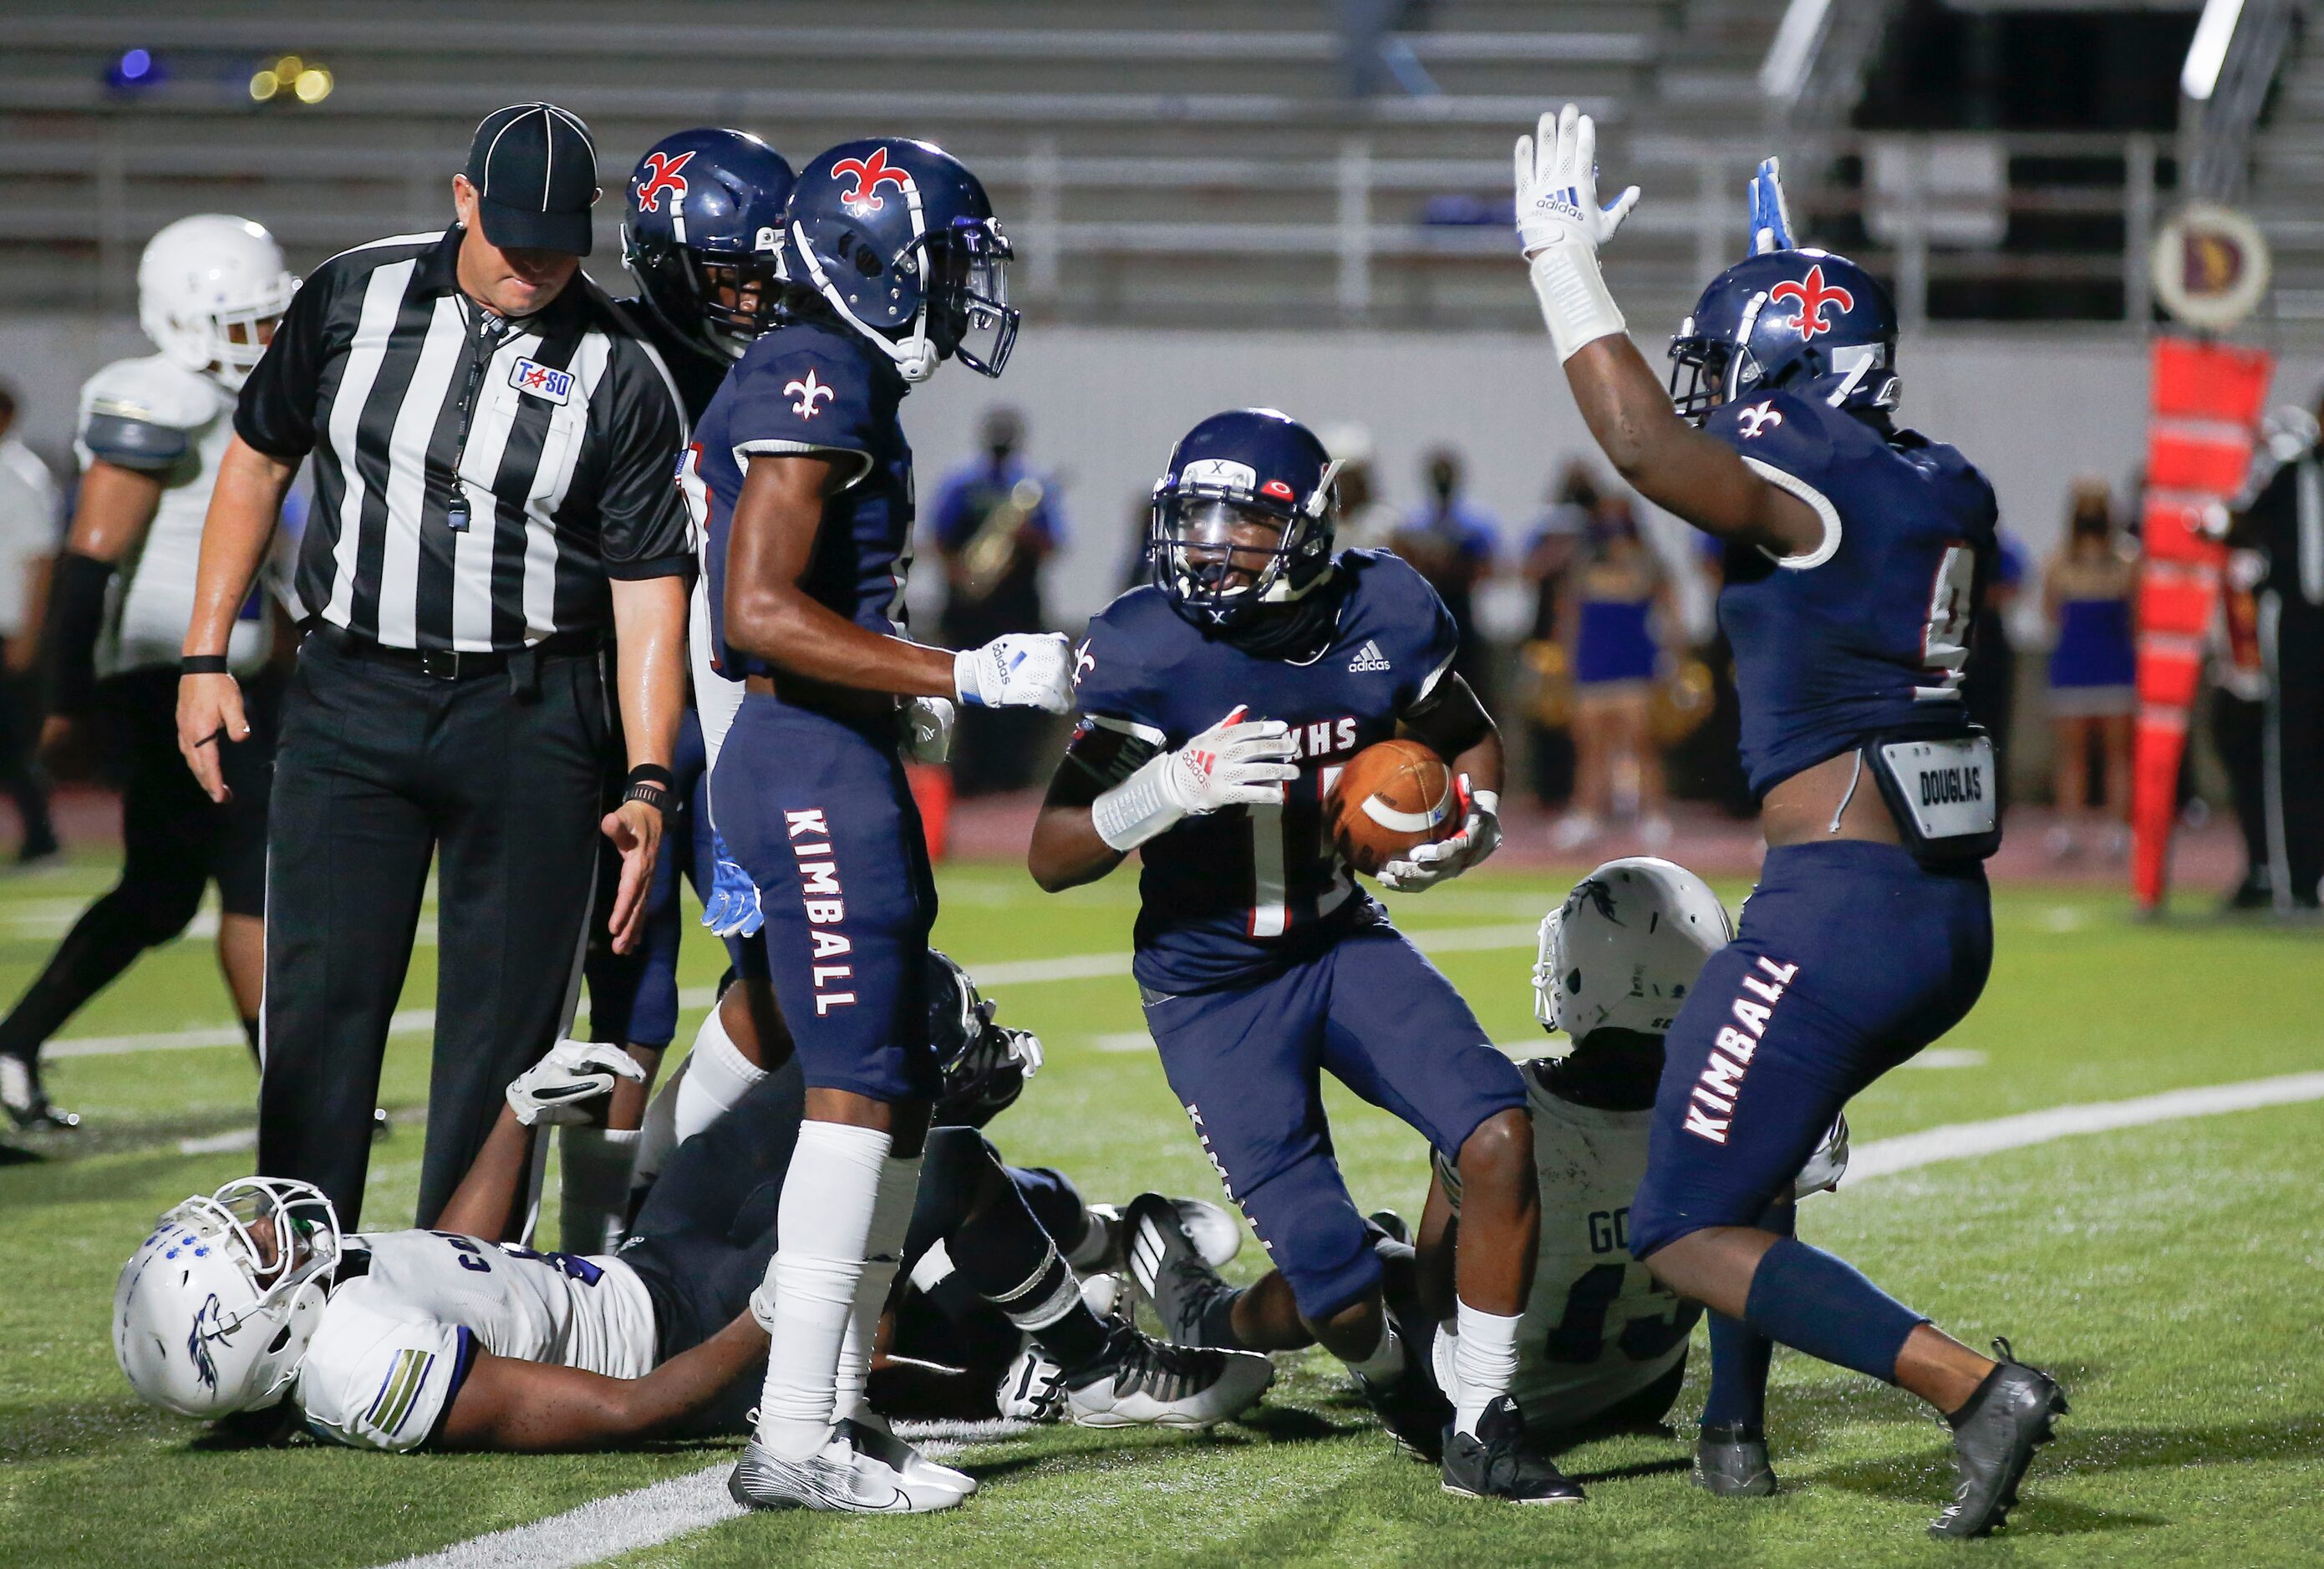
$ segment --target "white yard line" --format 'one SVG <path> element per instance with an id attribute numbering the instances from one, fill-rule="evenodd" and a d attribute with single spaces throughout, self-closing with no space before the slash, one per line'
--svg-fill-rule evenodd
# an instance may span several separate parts
<path id="1" fill-rule="evenodd" d="M 1860 1144 L 1852 1152 L 1844 1194 L 1867 1179 L 1935 1164 L 2052 1142 L 2068 1137 L 2271 1106 L 2324 1100 L 2324 1072 L 2309 1072 L 2218 1086 L 2188 1087 L 2128 1100 L 2074 1105 L 1970 1124 L 1948 1124 Z M 435 1554 L 397 1561 L 387 1569 L 569 1569 L 654 1545 L 745 1513 L 727 1497 L 724 1484 L 733 1461 L 724 1460 L 697 1473 L 600 1500 L 558 1516 L 470 1539 Z M 1008 1436 L 1007 1424 L 898 1425 L 931 1456 L 956 1452 L 964 1441 Z"/>
<path id="2" fill-rule="evenodd" d="M 244 1038 L 238 1026 L 215 1026 L 163 1032 L 60 1039 L 43 1047 L 43 1056 L 53 1060 L 158 1051 L 173 1051 L 243 1045 Z M 974 978 L 983 989 L 1130 975 L 1132 956 L 1126 950 L 991 963 L 974 968 Z M 1496 925 L 1425 930 L 1406 934 L 1425 953 L 1489 950 L 1531 946 L 1536 939 L 1534 926 Z M 399 1011 L 390 1023 L 392 1034 L 426 1033 L 434 1028 L 435 1010 L 421 1008 Z M 715 986 L 682 987 L 678 1002 L 687 1010 L 707 1008 L 716 1000 Z"/>

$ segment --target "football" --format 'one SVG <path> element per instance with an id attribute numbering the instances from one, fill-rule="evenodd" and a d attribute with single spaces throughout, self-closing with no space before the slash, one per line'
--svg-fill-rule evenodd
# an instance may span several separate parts
<path id="1" fill-rule="evenodd" d="M 1434 749 L 1414 739 L 1389 739 L 1360 750 L 1342 768 L 1326 803 L 1333 840 L 1343 856 L 1359 872 L 1376 876 L 1382 866 L 1420 844 L 1442 840 L 1459 831 L 1461 817 L 1450 769 Z"/>

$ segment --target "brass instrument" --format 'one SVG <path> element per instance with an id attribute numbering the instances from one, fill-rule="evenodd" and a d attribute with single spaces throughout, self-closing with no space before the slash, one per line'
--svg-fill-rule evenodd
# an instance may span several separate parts
<path id="1" fill-rule="evenodd" d="M 1017 553 L 1019 530 L 1041 505 L 1046 491 L 1040 482 L 1029 476 L 1019 479 L 989 512 L 960 555 L 961 567 L 957 592 L 969 603 L 981 603 L 991 594 L 1013 566 Z"/>
<path id="2" fill-rule="evenodd" d="M 1672 662 L 1670 674 L 1655 684 L 1652 701 L 1650 724 L 1655 742 L 1663 747 L 1672 747 L 1686 739 L 1710 718 L 1717 702 L 1713 674 L 1703 659 L 1689 655 Z"/>

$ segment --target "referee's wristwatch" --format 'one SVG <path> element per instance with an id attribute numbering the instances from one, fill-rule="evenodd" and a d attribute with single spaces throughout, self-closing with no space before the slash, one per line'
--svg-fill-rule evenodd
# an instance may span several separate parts
<path id="1" fill-rule="evenodd" d="M 622 803 L 641 802 L 651 806 L 667 817 L 674 804 L 675 778 L 670 770 L 659 765 L 642 764 L 630 769 Z"/>

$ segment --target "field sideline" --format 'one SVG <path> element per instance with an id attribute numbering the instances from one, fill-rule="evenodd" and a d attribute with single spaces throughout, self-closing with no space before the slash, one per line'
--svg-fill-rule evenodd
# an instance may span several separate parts
<path id="1" fill-rule="evenodd" d="M 2324 1105 L 2298 1101 L 2061 1137 L 1932 1164 L 1895 1164 L 1803 1211 L 1803 1228 L 1969 1338 L 2001 1333 L 2067 1381 L 2076 1407 L 2005 1539 L 1968 1552 L 2018 1563 L 2309 1563 L 2324 1518 L 2324 1372 L 2311 1322 L 2324 1257 L 2314 1194 Z M 679 1488 L 729 1453 L 711 1445 L 586 1457 L 379 1457 L 324 1449 L 223 1454 L 192 1447 L 198 1430 L 139 1408 L 115 1371 L 103 1325 L 115 1271 L 161 1207 L 246 1170 L 252 1078 L 204 941 L 159 952 L 70 1026 L 86 1049 L 53 1065 L 51 1092 L 91 1121 L 74 1158 L 0 1164 L 0 1243 L 14 1261 L 0 1311 L 0 1563 L 382 1564 L 664 1482 Z M 940 1552 L 957 1564 L 1067 1562 L 1868 1563 L 1921 1561 L 1944 1551 L 1918 1534 L 1946 1491 L 1942 1436 L 1901 1395 L 1787 1355 L 1777 1358 L 1771 1433 L 1786 1492 L 1762 1504 L 1721 1503 L 1684 1486 L 1682 1444 L 1631 1437 L 1573 1451 L 1566 1465 L 1592 1487 L 1588 1506 L 1547 1513 L 1457 1503 L 1393 1449 L 1314 1354 L 1291 1360 L 1255 1420 L 1202 1439 L 1046 1429 L 962 1450 L 987 1488 L 958 1516 L 876 1522 L 790 1517 L 727 1520 L 607 1560 L 622 1563 L 887 1562 Z M 1926 1061 L 1878 1084 L 1851 1115 L 1870 1169 L 1941 1127 L 2324 1070 L 2324 1038 L 2308 998 L 2324 972 L 2315 933 L 2208 922 L 2136 925 L 2113 894 L 2016 887 L 2001 894 L 1999 960 L 1985 1002 Z M 1134 991 L 1119 972 L 1135 897 L 1128 879 L 1046 899 L 1011 866 L 948 868 L 939 940 L 990 982 L 1007 1022 L 1042 1032 L 1050 1067 L 991 1133 L 1011 1160 L 1060 1165 L 1093 1197 L 1123 1198 L 1146 1187 L 1214 1196 L 1215 1181 L 1141 1041 Z M 1530 1051 L 1529 928 L 1563 883 L 1490 870 L 1396 906 L 1504 1043 Z M 399 1225 L 414 1197 L 434 951 L 420 948 L 381 1096 L 403 1124 L 375 1157 L 371 1223 Z M 106 868 L 93 863 L 0 885 L 0 982 L 13 998 Z M 1419 1142 L 1388 1118 L 1335 1096 L 1342 1160 L 1361 1200 L 1416 1210 L 1426 1176 Z M 594 1562 L 619 1538 L 561 1523 L 555 1562 Z M 699 998 L 718 968 L 710 943 L 690 944 L 686 980 Z M 1676 1415 L 1700 1406 L 1700 1370 Z M 1230 1272 L 1259 1267 L 1253 1245 Z"/>

